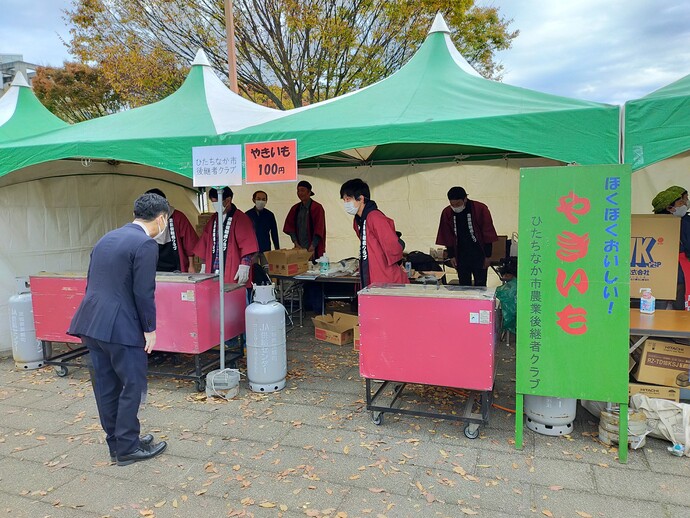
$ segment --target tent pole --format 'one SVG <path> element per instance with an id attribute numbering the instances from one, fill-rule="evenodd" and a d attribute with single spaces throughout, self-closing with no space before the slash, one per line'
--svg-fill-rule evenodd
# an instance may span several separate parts
<path id="1" fill-rule="evenodd" d="M 219 308 L 220 338 L 219 347 L 220 345 L 220 370 L 225 369 L 225 343 L 224 320 L 224 245 L 223 222 L 223 186 L 217 186 L 218 196 L 218 205 L 217 210 L 218 214 L 217 249 L 219 264 L 219 297 L 220 295 Z"/>
<path id="2" fill-rule="evenodd" d="M 235 39 L 234 17 L 233 10 L 233 4 L 232 0 L 225 0 L 225 15 L 228 62 L 228 66 L 229 84 L 230 88 L 234 93 L 238 93 L 237 72 L 236 58 Z"/>

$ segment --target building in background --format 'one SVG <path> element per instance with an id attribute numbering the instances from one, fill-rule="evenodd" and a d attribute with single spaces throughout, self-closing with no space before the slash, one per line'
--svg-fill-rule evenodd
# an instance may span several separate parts
<path id="1" fill-rule="evenodd" d="M 23 55 L 17 54 L 0 54 L 0 94 L 4 93 L 9 87 L 16 74 L 21 71 L 28 80 L 30 85 L 34 76 L 35 76 L 37 65 L 23 61 Z"/>

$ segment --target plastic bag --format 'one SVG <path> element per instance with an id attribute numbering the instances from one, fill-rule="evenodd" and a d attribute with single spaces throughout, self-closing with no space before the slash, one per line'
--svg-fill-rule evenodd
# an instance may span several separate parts
<path id="1" fill-rule="evenodd" d="M 690 457 L 690 405 L 662 399 L 650 398 L 642 394 L 634 394 L 631 398 L 631 407 L 642 411 L 647 419 L 647 428 L 650 436 L 667 440 L 675 444 L 683 445 L 685 454 Z"/>

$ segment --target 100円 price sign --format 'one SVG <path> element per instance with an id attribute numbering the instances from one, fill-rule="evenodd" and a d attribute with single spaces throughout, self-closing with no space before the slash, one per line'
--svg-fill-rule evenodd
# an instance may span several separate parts
<path id="1" fill-rule="evenodd" d="M 245 144 L 245 159 L 246 183 L 292 182 L 297 180 L 297 140 L 286 140 L 284 141 L 276 141 Z"/>

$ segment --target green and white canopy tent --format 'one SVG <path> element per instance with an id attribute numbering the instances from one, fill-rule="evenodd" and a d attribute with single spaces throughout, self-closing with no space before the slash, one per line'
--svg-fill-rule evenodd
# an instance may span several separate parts
<path id="1" fill-rule="evenodd" d="M 133 199 L 151 187 L 161 187 L 173 205 L 195 222 L 198 212 L 196 191 L 191 189 L 191 146 L 208 144 L 211 137 L 279 116 L 284 113 L 251 103 L 230 91 L 214 73 L 203 53 L 198 53 L 187 78 L 178 91 L 157 103 L 62 128 L 64 123 L 46 129 L 56 129 L 42 135 L 0 143 L 0 232 L 7 245 L 0 253 L 0 350 L 9 348 L 10 341 L 7 310 L 7 301 L 14 292 L 14 277 L 29 275 L 41 270 L 56 271 L 85 271 L 92 246 L 103 234 L 131 220 Z M 30 92 L 29 88 L 20 88 L 25 91 L 0 100 L 4 104 L 16 97 L 23 103 Z M 190 171 L 189 176 L 181 175 L 181 171 Z M 32 111 L 38 113 L 40 109 L 33 105 Z M 43 108 L 44 116 L 53 117 Z M 15 117 L 23 112 L 17 108 Z M 26 128 L 31 127 L 27 117 Z"/>
<path id="2" fill-rule="evenodd" d="M 619 155 L 619 107 L 546 94 L 482 78 L 468 64 L 453 45 L 448 27 L 438 14 L 427 39 L 408 63 L 390 77 L 363 89 L 326 101 L 288 112 L 287 116 L 225 136 L 228 142 L 248 142 L 297 138 L 300 164 L 341 165 L 398 163 L 409 161 L 490 159 L 508 155 L 545 157 L 564 162 L 577 162 L 582 164 L 617 163 Z"/>
<path id="3" fill-rule="evenodd" d="M 111 164 L 114 173 L 158 178 L 191 188 L 191 147 L 210 144 L 213 137 L 282 116 L 284 112 L 255 104 L 230 91 L 215 74 L 203 52 L 199 50 L 184 83 L 177 91 L 159 102 L 87 121 L 34 138 L 28 138 L 6 145 L 0 145 L 0 185 L 54 175 L 54 163 L 46 167 L 31 167 L 58 160 L 75 160 L 86 167 L 72 168 L 73 174 L 89 173 L 89 167 L 94 160 Z M 133 164 L 146 165 L 145 171 Z"/>
<path id="4" fill-rule="evenodd" d="M 625 105 L 624 152 L 624 162 L 631 164 L 634 171 L 690 150 L 690 75 L 659 89 L 639 99 L 628 101 Z"/>
<path id="5" fill-rule="evenodd" d="M 37 135 L 66 127 L 69 125 L 47 110 L 36 97 L 23 74 L 19 72 L 15 77 L 9 89 L 0 99 L 0 144 L 19 139 Z"/>
<path id="6" fill-rule="evenodd" d="M 626 102 L 624 109 L 623 147 L 624 151 L 623 162 L 631 164 L 634 173 L 632 179 L 632 191 L 633 211 L 641 213 L 648 213 L 652 211 L 651 201 L 656 194 L 672 185 L 678 185 L 690 189 L 687 172 L 690 168 L 690 74 L 641 98 Z"/>

